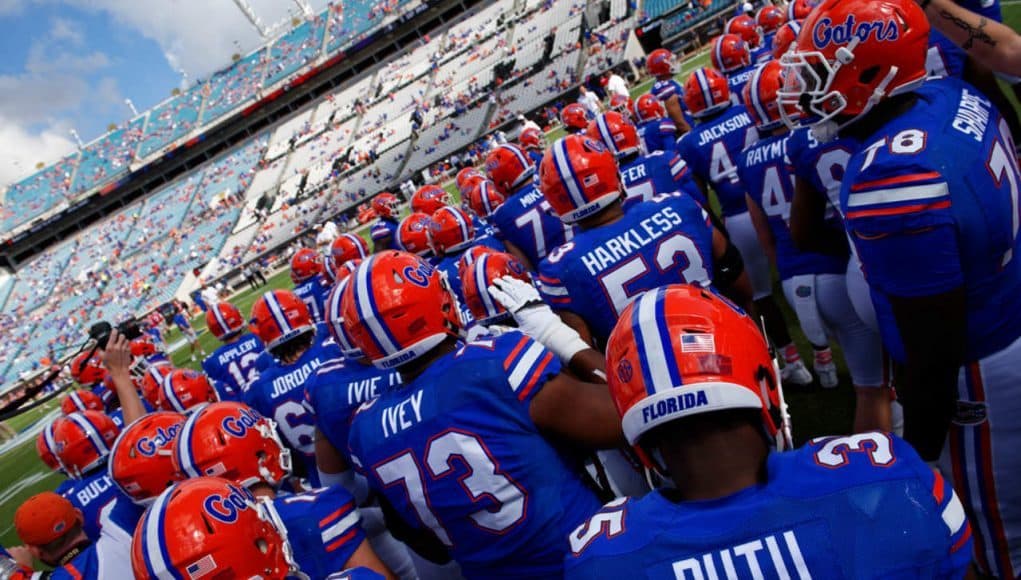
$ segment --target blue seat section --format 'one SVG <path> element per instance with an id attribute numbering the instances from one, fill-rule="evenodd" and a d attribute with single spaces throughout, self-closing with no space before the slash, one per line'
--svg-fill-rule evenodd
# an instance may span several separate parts
<path id="1" fill-rule="evenodd" d="M 207 94 L 201 120 L 203 124 L 211 121 L 231 111 L 254 96 L 262 83 L 262 78 L 265 67 L 263 60 L 265 49 L 261 49 L 233 63 L 228 69 L 215 73 L 205 85 Z"/>
<path id="2" fill-rule="evenodd" d="M 174 182 L 148 199 L 142 206 L 134 206 L 132 211 L 138 213 L 133 216 L 135 225 L 124 244 L 122 255 L 127 258 L 144 248 L 146 253 L 153 251 L 146 247 L 158 241 L 172 237 L 182 222 L 189 208 L 196 189 L 202 178 L 204 171 L 200 170 Z"/>
<path id="3" fill-rule="evenodd" d="M 325 18 L 324 14 L 318 14 L 313 19 L 305 21 L 273 43 L 269 50 L 269 54 L 263 86 L 268 87 L 291 75 L 304 66 L 312 62 L 319 56 L 323 43 L 323 37 L 325 30 Z"/>
<path id="4" fill-rule="evenodd" d="M 0 205 L 0 231 L 7 232 L 15 226 L 33 219 L 47 212 L 66 200 L 69 184 L 78 159 L 78 152 L 63 159 L 54 165 L 46 167 L 27 178 L 10 186 L 7 190 L 3 201 Z"/>
<path id="5" fill-rule="evenodd" d="M 203 99 L 204 85 L 198 84 L 187 91 L 159 105 L 150 111 L 145 129 L 145 133 L 139 145 L 137 154 L 138 158 L 144 158 L 184 136 L 197 126 L 199 114 Z"/>
<path id="6" fill-rule="evenodd" d="M 71 196 L 76 196 L 127 173 L 129 164 L 133 160 L 145 123 L 145 116 L 143 115 L 131 120 L 127 125 L 107 134 L 86 146 L 82 151 L 70 190 Z"/>

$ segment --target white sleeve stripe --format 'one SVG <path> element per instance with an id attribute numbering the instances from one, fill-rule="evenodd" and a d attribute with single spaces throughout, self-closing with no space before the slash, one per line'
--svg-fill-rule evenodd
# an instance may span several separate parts
<path id="1" fill-rule="evenodd" d="M 542 354 L 544 350 L 543 346 L 537 342 L 532 342 L 514 367 L 508 379 L 510 385 L 513 391 L 517 392 L 524 382 L 536 362 Z"/>
<path id="2" fill-rule="evenodd" d="M 951 496 L 949 502 L 940 515 L 950 531 L 951 535 L 957 534 L 961 529 L 965 523 L 966 519 L 963 507 L 956 493 L 951 490 Z"/>
<path id="3" fill-rule="evenodd" d="M 540 282 L 540 288 L 544 293 L 555 296 L 568 296 L 569 294 L 568 290 L 561 286 L 555 286 Z"/>
<path id="4" fill-rule="evenodd" d="M 942 198 L 949 197 L 949 191 L 946 182 L 937 183 L 857 193 L 851 193 L 848 197 L 847 207 L 851 208 L 901 202 L 934 200 Z"/>
<path id="5" fill-rule="evenodd" d="M 322 542 L 326 544 L 346 533 L 358 523 L 360 519 L 360 515 L 357 509 L 352 509 L 352 511 L 330 527 L 321 532 Z"/>

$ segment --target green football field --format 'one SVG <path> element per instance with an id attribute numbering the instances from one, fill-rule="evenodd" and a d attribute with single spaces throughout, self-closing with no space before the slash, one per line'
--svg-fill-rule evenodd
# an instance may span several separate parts
<path id="1" fill-rule="evenodd" d="M 34 438 L 3 451 L 0 460 L 0 545 L 8 546 L 20 544 L 12 525 L 13 513 L 22 502 L 33 494 L 46 489 L 53 489 L 61 479 L 60 475 L 50 472 L 41 462 L 35 453 Z M 834 348 L 838 355 L 841 383 L 838 388 L 828 390 L 816 389 L 805 392 L 786 392 L 796 439 L 799 443 L 817 435 L 848 432 L 851 426 L 854 401 L 853 391 L 839 349 Z M 268 277 L 268 285 L 255 292 L 243 287 L 230 299 L 246 315 L 261 293 L 271 289 L 291 287 L 288 271 L 284 269 Z M 10 420 L 6 423 L 19 432 L 28 429 L 58 406 L 54 401 Z M 200 334 L 199 342 L 201 349 L 208 353 L 217 347 L 218 343 L 205 329 L 204 317 L 198 316 L 193 321 L 193 326 Z M 188 347 L 184 347 L 170 354 L 175 366 L 199 369 L 200 353 L 196 353 L 194 362 Z M 708 52 L 702 52 L 684 62 L 678 78 L 683 79 L 696 68 L 708 64 Z M 1004 20 L 1016 29 L 1021 22 L 1021 4 L 1004 5 Z M 799 330 L 795 329 L 795 340 L 807 361 L 811 362 L 811 349 Z M 653 81 L 647 81 L 633 88 L 632 94 L 636 96 L 648 90 Z M 795 321 L 794 315 L 783 301 L 778 287 L 775 295 L 779 296 L 786 316 L 791 323 Z M 176 329 L 165 334 L 167 344 L 173 344 L 180 336 Z M 546 135 L 549 142 L 564 135 L 563 130 L 557 129 Z M 456 196 L 457 193 L 451 181 L 444 186 Z"/>

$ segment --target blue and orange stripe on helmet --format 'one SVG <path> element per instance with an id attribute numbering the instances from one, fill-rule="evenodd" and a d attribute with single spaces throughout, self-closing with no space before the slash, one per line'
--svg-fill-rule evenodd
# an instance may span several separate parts
<path id="1" fill-rule="evenodd" d="M 371 271 L 379 257 L 375 255 L 360 265 L 354 276 L 353 287 L 356 308 L 362 323 L 367 329 L 370 337 L 382 354 L 387 355 L 394 354 L 400 350 L 398 343 L 388 327 L 380 322 L 371 282 Z"/>
<path id="2" fill-rule="evenodd" d="M 174 569 L 166 541 L 166 534 L 164 533 L 167 505 L 174 489 L 172 486 L 160 494 L 146 513 L 141 526 L 142 533 L 141 544 L 146 569 L 150 577 L 162 580 L 168 579 L 183 580 L 182 576 Z"/>
<path id="3" fill-rule="evenodd" d="M 751 78 L 748 83 L 750 98 L 750 104 L 759 120 L 760 125 L 770 125 L 774 120 L 770 118 L 769 114 L 761 98 L 760 87 L 762 73 L 765 68 L 764 65 L 756 68 Z"/>
<path id="4" fill-rule="evenodd" d="M 174 450 L 177 464 L 185 475 L 192 478 L 199 477 L 203 475 L 195 466 L 194 458 L 192 452 L 192 442 L 195 426 L 199 418 L 204 413 L 204 409 L 200 409 L 199 411 L 190 415 L 181 428 L 174 446 Z"/>
<path id="5" fill-rule="evenodd" d="M 587 205 L 588 201 L 584 193 L 584 188 L 575 171 L 566 147 L 567 140 L 561 139 L 556 142 L 553 147 L 553 161 L 559 178 L 564 185 L 575 208 L 580 208 Z"/>
<path id="6" fill-rule="evenodd" d="M 488 318 L 491 318 L 498 315 L 499 313 L 488 291 L 487 270 L 489 258 L 489 254 L 484 254 L 478 258 L 473 266 L 473 275 L 475 279 L 476 289 Z"/>
<path id="7" fill-rule="evenodd" d="M 84 415 L 79 413 L 73 413 L 66 417 L 76 424 L 82 431 L 97 453 L 100 457 L 108 455 L 110 450 L 96 426 L 92 423 L 90 419 Z"/>
<path id="8" fill-rule="evenodd" d="M 677 387 L 682 384 L 675 352 L 671 340 L 671 335 L 666 325 L 665 306 L 666 288 L 660 288 L 644 293 L 633 307 L 631 323 L 635 337 L 643 379 L 645 389 L 649 396 Z"/>
<path id="9" fill-rule="evenodd" d="M 276 296 L 276 292 L 269 292 L 264 295 L 264 299 L 271 316 L 279 331 L 281 336 L 286 335 L 293 331 L 293 328 L 288 320 L 286 315 Z"/>
<path id="10" fill-rule="evenodd" d="M 78 411 L 83 411 L 88 410 L 88 409 L 84 402 L 77 391 L 72 391 L 68 394 L 70 399 Z"/>

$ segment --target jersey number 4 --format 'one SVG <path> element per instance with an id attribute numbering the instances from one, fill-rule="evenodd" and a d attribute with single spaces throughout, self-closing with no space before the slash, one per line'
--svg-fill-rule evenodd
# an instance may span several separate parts
<path id="1" fill-rule="evenodd" d="M 419 519 L 448 547 L 454 546 L 449 534 L 432 510 L 424 478 L 427 474 L 432 481 L 455 475 L 455 460 L 463 464 L 465 475 L 459 476 L 460 486 L 473 504 L 478 502 L 480 509 L 470 514 L 471 520 L 482 530 L 498 534 L 504 533 L 524 519 L 526 494 L 522 488 L 502 472 L 484 444 L 477 436 L 459 431 L 451 430 L 431 440 L 426 447 L 421 461 L 408 451 L 390 459 L 374 469 L 381 482 L 387 487 L 397 484 L 403 485 L 411 504 Z"/>

